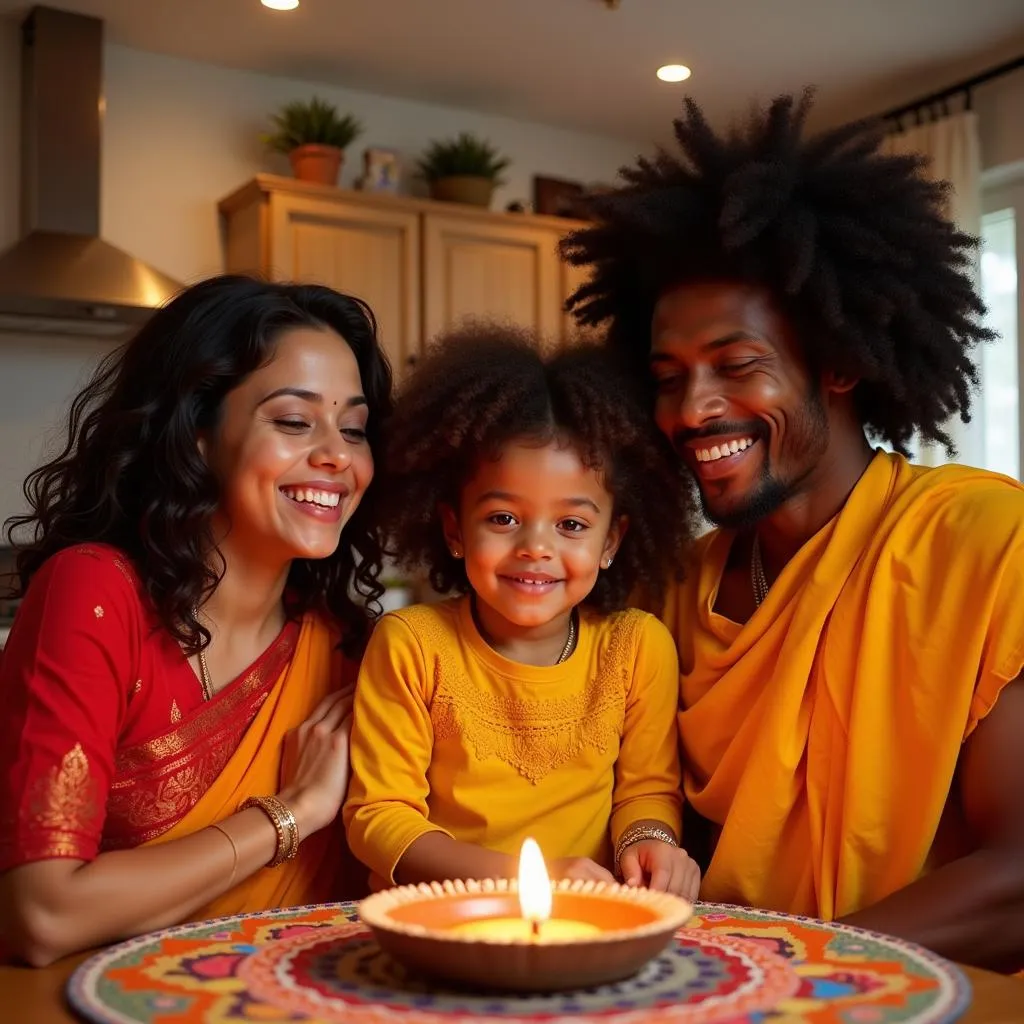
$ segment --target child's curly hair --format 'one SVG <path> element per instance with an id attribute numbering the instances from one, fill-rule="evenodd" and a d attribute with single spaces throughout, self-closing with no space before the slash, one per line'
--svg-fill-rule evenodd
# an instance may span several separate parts
<path id="1" fill-rule="evenodd" d="M 636 391 L 604 348 L 584 344 L 545 354 L 537 338 L 528 332 L 496 323 L 475 322 L 452 331 L 433 344 L 401 388 L 385 432 L 385 462 L 379 482 L 379 524 L 400 567 L 428 571 L 431 584 L 439 593 L 470 590 L 464 563 L 450 555 L 437 513 L 441 503 L 457 507 L 460 489 L 482 460 L 497 458 L 508 443 L 521 439 L 542 445 L 555 441 L 573 446 L 585 465 L 599 470 L 615 502 L 614 515 L 627 515 L 629 525 L 611 569 L 602 572 L 586 603 L 604 614 L 637 602 L 653 608 L 672 579 L 677 579 L 696 520 L 691 484 L 681 462 L 657 430 Z"/>

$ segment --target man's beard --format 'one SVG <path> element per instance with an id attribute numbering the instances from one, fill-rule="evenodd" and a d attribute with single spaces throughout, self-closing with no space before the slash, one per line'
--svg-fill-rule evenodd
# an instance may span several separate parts
<path id="1" fill-rule="evenodd" d="M 800 481 L 786 482 L 771 475 L 767 465 L 760 481 L 753 494 L 736 507 L 716 512 L 710 508 L 703 491 L 698 487 L 702 511 L 706 519 L 717 526 L 734 530 L 743 530 L 751 527 L 774 512 L 793 496 L 799 488 Z"/>

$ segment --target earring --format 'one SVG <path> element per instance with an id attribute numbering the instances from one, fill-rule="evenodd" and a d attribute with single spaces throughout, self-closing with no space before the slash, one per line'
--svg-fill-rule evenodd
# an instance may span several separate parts
<path id="1" fill-rule="evenodd" d="M 605 563 L 605 568 L 608 569 L 612 566 L 613 559 L 610 556 Z"/>
<path id="2" fill-rule="evenodd" d="M 460 548 L 454 547 L 451 549 L 451 553 L 454 558 L 458 559 L 462 558 L 462 552 Z"/>

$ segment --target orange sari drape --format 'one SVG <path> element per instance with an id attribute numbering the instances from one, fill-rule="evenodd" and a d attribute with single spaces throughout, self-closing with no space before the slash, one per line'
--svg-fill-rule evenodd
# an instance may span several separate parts
<path id="1" fill-rule="evenodd" d="M 928 470 L 879 451 L 840 512 L 798 551 L 747 624 L 734 623 L 713 610 L 733 535 L 721 530 L 701 540 L 701 562 L 666 611 L 680 651 L 682 711 L 679 716 L 687 800 L 721 831 L 702 889 L 703 898 L 833 919 L 862 908 L 911 883 L 926 870 L 962 745 L 1024 663 L 1024 487 L 1009 479 L 957 465 Z"/>
<path id="2" fill-rule="evenodd" d="M 281 754 L 286 733 L 300 725 L 341 681 L 341 654 L 336 649 L 336 636 L 318 616 L 305 615 L 292 659 L 284 668 L 224 769 L 189 812 L 167 831 L 145 845 L 161 843 L 187 836 L 232 815 L 249 796 L 276 794 L 280 785 Z M 343 833 L 339 823 L 336 827 L 328 827 L 303 840 L 297 857 L 273 869 L 263 868 L 191 915 L 192 920 L 326 901 L 336 897 L 335 883 L 343 852 Z"/>

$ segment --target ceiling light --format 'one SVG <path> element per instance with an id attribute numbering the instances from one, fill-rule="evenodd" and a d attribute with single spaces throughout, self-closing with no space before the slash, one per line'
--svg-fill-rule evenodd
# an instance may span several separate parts
<path id="1" fill-rule="evenodd" d="M 684 81 L 689 78 L 691 74 L 691 70 L 684 65 L 676 64 L 668 64 L 659 68 L 656 73 L 658 78 L 663 81 L 675 83 Z"/>
<path id="2" fill-rule="evenodd" d="M 299 5 L 300 0 L 261 0 L 262 5 L 273 10 L 286 11 L 296 9 Z"/>

